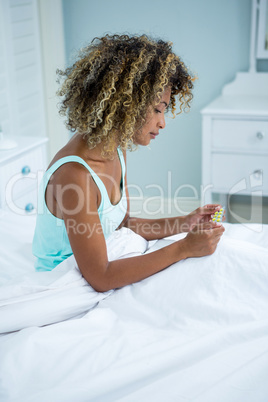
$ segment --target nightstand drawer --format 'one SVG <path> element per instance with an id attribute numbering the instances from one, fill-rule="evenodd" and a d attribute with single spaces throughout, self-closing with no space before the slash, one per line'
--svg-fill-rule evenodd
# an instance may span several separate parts
<path id="1" fill-rule="evenodd" d="M 12 198 L 14 200 L 24 194 L 32 188 L 36 188 L 39 177 L 38 171 L 41 177 L 44 167 L 44 153 L 42 147 L 39 147 L 19 157 L 15 160 L 11 161 L 3 166 L 1 166 L 1 171 L 0 175 L 1 181 L 1 186 L 0 190 L 2 194 L 5 194 L 8 199 Z"/>
<path id="2" fill-rule="evenodd" d="M 5 207 L 7 209 L 18 215 L 32 214 L 36 214 L 37 209 L 37 195 L 38 193 L 36 189 L 33 190 L 29 192 L 28 192 L 24 195 L 16 199 L 13 199 L 8 202 Z"/>
<path id="3" fill-rule="evenodd" d="M 230 149 L 242 151 L 253 151 L 268 152 L 268 121 L 256 120 L 223 119 L 212 119 L 212 147 L 215 149 Z"/>
<path id="4" fill-rule="evenodd" d="M 268 160 L 267 156 L 258 156 L 257 160 L 255 155 L 219 154 L 212 154 L 212 181 L 213 187 L 212 191 L 219 192 L 234 192 L 238 194 L 251 194 L 255 191 L 261 190 L 263 193 L 258 195 L 268 195 Z"/>

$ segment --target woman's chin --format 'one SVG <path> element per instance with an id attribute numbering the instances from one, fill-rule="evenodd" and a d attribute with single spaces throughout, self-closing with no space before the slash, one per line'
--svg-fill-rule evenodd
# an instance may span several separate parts
<path id="1" fill-rule="evenodd" d="M 137 140 L 133 141 L 134 145 L 146 146 L 150 144 L 151 140 L 151 138 L 146 139 L 142 138 L 144 139 L 135 139 Z"/>

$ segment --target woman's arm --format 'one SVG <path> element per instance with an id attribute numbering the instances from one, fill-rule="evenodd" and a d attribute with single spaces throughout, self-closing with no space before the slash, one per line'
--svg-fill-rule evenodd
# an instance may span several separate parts
<path id="1" fill-rule="evenodd" d="M 164 218 L 158 219 L 146 219 L 128 216 L 125 221 L 124 224 L 125 227 L 129 228 L 146 239 L 147 240 L 152 240 L 159 239 L 179 233 L 186 232 L 190 230 L 186 230 L 185 217 Z"/>
<path id="2" fill-rule="evenodd" d="M 184 232 L 188 232 L 193 229 L 196 225 L 210 221 L 212 216 L 216 211 L 220 209 L 220 205 L 216 204 L 212 204 L 197 209 L 188 215 L 184 216 L 168 218 L 154 219 L 146 219 L 131 217 L 127 214 L 124 221 L 124 226 L 130 228 L 135 232 L 139 234 L 147 240 L 153 240 L 158 239 L 180 233 Z"/>
<path id="3" fill-rule="evenodd" d="M 120 287 L 139 281 L 162 270 L 172 264 L 185 258 L 205 255 L 213 253 L 224 230 L 223 227 L 215 227 L 215 224 L 209 223 L 198 227 L 198 230 L 189 233 L 186 238 L 147 255 L 128 258 L 112 261 L 108 260 L 105 238 L 102 232 L 98 212 L 98 190 L 90 174 L 82 165 L 74 164 L 67 164 L 64 170 L 59 170 L 55 176 L 53 193 L 64 220 L 70 243 L 81 273 L 95 290 L 101 292 Z M 81 194 L 87 194 L 87 198 L 82 201 L 77 191 L 71 189 L 81 189 Z M 58 191 L 65 188 L 69 189 L 65 191 Z"/>
<path id="4" fill-rule="evenodd" d="M 196 231 L 190 232 L 185 239 L 180 240 L 159 250 L 140 256 L 116 260 L 108 263 L 105 271 L 104 280 L 101 284 L 100 291 L 104 291 L 110 289 L 127 285 L 144 279 L 166 268 L 172 264 L 181 260 L 191 257 L 198 257 L 213 254 L 220 239 L 224 231 L 224 228 L 214 223 L 203 225 L 196 227 Z"/>

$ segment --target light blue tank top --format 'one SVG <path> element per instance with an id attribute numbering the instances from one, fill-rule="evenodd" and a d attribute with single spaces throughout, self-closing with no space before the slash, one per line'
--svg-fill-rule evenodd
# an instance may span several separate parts
<path id="1" fill-rule="evenodd" d="M 33 253 L 36 258 L 35 263 L 35 269 L 38 271 L 47 271 L 51 270 L 64 260 L 73 254 L 65 226 L 64 220 L 56 217 L 52 214 L 47 207 L 45 200 L 45 192 L 49 181 L 53 173 L 62 165 L 69 162 L 76 162 L 81 164 L 87 168 L 100 191 L 101 195 L 101 202 L 98 209 L 99 216 L 103 232 L 106 239 L 114 232 L 124 219 L 127 209 L 127 202 L 125 188 L 125 163 L 122 151 L 118 148 L 118 155 L 120 160 L 122 176 L 121 177 L 121 198 L 118 204 L 115 205 L 111 204 L 105 185 L 99 177 L 82 158 L 74 155 L 61 158 L 52 165 L 45 173 L 42 179 L 39 189 L 38 198 L 37 217 L 32 249 Z"/>

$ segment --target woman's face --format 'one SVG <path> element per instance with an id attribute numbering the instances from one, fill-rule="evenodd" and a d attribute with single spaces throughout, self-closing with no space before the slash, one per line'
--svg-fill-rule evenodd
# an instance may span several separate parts
<path id="1" fill-rule="evenodd" d="M 162 96 L 159 104 L 155 106 L 150 108 L 147 115 L 146 121 L 144 125 L 139 133 L 135 135 L 134 139 L 134 143 L 138 145 L 145 145 L 143 146 L 149 145 L 150 141 L 156 138 L 159 134 L 159 130 L 165 128 L 165 117 L 164 113 L 166 109 L 170 102 L 171 93 L 171 89 L 167 88 L 164 92 Z"/>

